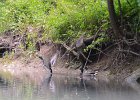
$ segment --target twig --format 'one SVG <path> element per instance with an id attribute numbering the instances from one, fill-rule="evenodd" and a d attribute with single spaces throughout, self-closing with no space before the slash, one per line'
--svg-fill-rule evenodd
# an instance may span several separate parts
<path id="1" fill-rule="evenodd" d="M 107 56 L 110 56 L 108 55 L 101 50 L 97 48 L 94 48 L 97 50 Z M 98 54 L 99 54 L 99 53 L 98 52 Z"/>
<path id="2" fill-rule="evenodd" d="M 90 49 L 87 59 L 83 68 L 84 70 L 86 66 L 90 55 L 91 53 L 91 49 Z"/>
<path id="3" fill-rule="evenodd" d="M 75 56 L 79 56 L 79 54 L 75 51 L 74 50 L 74 49 L 68 46 L 64 43 L 62 45 L 69 51 L 73 53 Z"/>
<path id="4" fill-rule="evenodd" d="M 120 50 L 118 51 L 130 53 L 137 56 L 140 56 L 140 54 L 137 53 L 129 50 Z"/>
<path id="5" fill-rule="evenodd" d="M 81 51 L 80 53 L 84 58 L 86 61 L 91 62 L 93 62 L 87 58 Z"/>

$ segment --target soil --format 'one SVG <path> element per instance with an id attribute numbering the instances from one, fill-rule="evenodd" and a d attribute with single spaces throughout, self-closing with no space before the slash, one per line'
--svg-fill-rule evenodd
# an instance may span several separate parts
<path id="1" fill-rule="evenodd" d="M 19 78 L 24 75 L 25 76 L 32 80 L 36 81 L 37 82 L 42 81 L 46 74 L 49 74 L 49 70 L 45 70 L 44 66 L 42 62 L 35 54 L 31 54 L 30 56 L 16 55 L 9 61 L 11 62 L 4 62 L 3 64 L 3 60 L 1 57 L 0 62 L 1 60 L 0 67 L 0 71 L 7 72 L 16 77 Z M 108 81 L 108 79 L 118 79 L 123 80 L 129 76 L 131 75 L 131 73 L 138 69 L 140 66 L 140 60 L 139 58 L 135 58 L 131 63 L 126 63 L 122 65 L 114 66 L 116 67 L 111 66 L 111 65 L 115 51 L 113 50 L 109 50 L 111 51 L 106 54 L 107 55 L 109 56 L 104 56 L 99 60 L 89 65 L 86 66 L 88 66 L 88 70 L 85 71 L 84 75 L 86 76 L 91 75 L 88 73 L 93 73 L 98 70 L 98 74 L 95 76 L 98 78 L 105 81 Z M 67 68 L 67 59 L 65 59 L 61 57 L 59 57 L 56 64 L 55 65 L 52 69 L 54 74 L 71 75 L 73 75 L 79 77 L 80 73 L 80 70 L 71 68 Z M 45 45 L 41 47 L 40 51 L 36 52 L 39 54 L 49 57 L 56 52 L 56 47 L 55 49 L 53 45 Z"/>
<path id="2" fill-rule="evenodd" d="M 4 72 L 9 73 L 13 76 L 18 77 L 16 78 L 21 78 L 21 76 L 25 76 L 32 80 L 36 80 L 37 79 L 38 81 L 43 79 L 46 75 L 46 74 L 50 74 L 48 69 L 47 71 L 46 68 L 45 70 L 43 63 L 35 54 L 31 54 L 28 58 L 28 56 L 23 56 L 22 54 L 17 56 L 16 54 L 15 54 L 12 59 L 8 59 L 7 57 L 5 61 L 2 57 L 0 60 L 1 63 L 0 64 L 1 68 L 0 66 L 0 72 Z M 52 69 L 54 74 L 59 74 L 57 73 L 62 74 L 69 75 L 71 74 L 76 75 L 80 74 L 80 71 L 78 70 L 71 70 L 67 68 L 65 68 L 66 62 L 66 60 L 61 59 L 60 61 L 59 57 L 56 65 L 55 63 L 55 65 Z M 54 46 L 42 46 L 40 51 L 36 53 L 43 55 L 47 57 L 50 57 L 55 51 L 53 47 Z"/>

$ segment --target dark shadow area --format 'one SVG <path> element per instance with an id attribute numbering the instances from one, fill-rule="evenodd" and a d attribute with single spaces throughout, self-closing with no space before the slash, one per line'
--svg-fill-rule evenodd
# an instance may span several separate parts
<path id="1" fill-rule="evenodd" d="M 136 81 L 138 81 L 136 82 L 140 84 L 140 77 L 138 77 Z"/>
<path id="2" fill-rule="evenodd" d="M 2 48 L 1 50 L 0 48 L 0 57 L 1 59 L 4 55 L 4 53 L 8 50 L 6 48 Z"/>
<path id="3" fill-rule="evenodd" d="M 8 86 L 9 85 L 7 81 L 1 77 L 0 78 L 0 86 Z"/>

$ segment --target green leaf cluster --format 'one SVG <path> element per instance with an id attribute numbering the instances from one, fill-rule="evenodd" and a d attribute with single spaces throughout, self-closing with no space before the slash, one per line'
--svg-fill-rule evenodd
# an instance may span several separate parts
<path id="1" fill-rule="evenodd" d="M 79 1 L 73 0 L 57 0 L 56 5 L 57 6 L 53 8 L 49 11 L 49 15 L 47 17 L 47 22 L 48 30 L 50 30 L 49 34 L 53 34 L 51 35 L 53 39 L 53 40 L 64 41 L 70 40 L 72 42 L 76 39 L 81 35 L 84 34 L 88 37 L 95 34 L 99 29 L 101 26 L 103 31 L 105 31 L 108 27 L 108 16 L 107 5 L 105 1 L 101 0 L 96 0 L 98 1 L 92 0 L 77 0 Z"/>
<path id="2" fill-rule="evenodd" d="M 29 25 L 42 25 L 43 21 L 44 23 L 44 18 L 46 17 L 44 13 L 44 7 L 43 2 L 42 2 L 39 0 L 5 0 L 5 2 L 0 2 L 0 10 L 1 8 L 0 12 L 1 16 L 0 14 L 0 32 L 2 32 L 8 30 L 16 29 L 17 30 L 21 30 Z"/>
<path id="3" fill-rule="evenodd" d="M 29 26 L 37 27 L 41 27 L 41 25 L 44 29 L 43 38 L 48 38 L 54 41 L 55 42 L 64 42 L 71 43 L 75 41 L 82 35 L 86 37 L 88 37 L 93 36 L 96 32 L 100 30 L 100 35 L 96 42 L 95 40 L 92 47 L 96 44 L 99 44 L 105 41 L 109 41 L 108 37 L 106 33 L 106 30 L 111 27 L 110 25 L 107 5 L 107 1 L 105 0 L 1 0 L 0 3 L 0 33 L 2 33 L 8 30 L 21 30 L 22 32 L 23 28 L 24 30 Z M 130 29 L 135 32 L 139 32 L 140 30 L 140 12 L 139 14 L 140 8 L 140 1 L 138 0 L 120 0 L 122 5 L 122 10 L 125 26 L 126 24 L 133 29 Z M 115 0 L 115 6 L 118 17 L 119 19 L 119 8 L 117 0 Z M 29 43 L 31 46 L 33 45 Z"/>

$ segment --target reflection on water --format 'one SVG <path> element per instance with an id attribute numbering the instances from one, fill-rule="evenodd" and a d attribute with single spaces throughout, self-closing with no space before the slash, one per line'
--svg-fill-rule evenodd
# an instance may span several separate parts
<path id="1" fill-rule="evenodd" d="M 0 78 L 0 100 L 139 100 L 140 96 L 140 94 L 130 87 L 119 83 L 117 82 L 109 82 L 101 81 L 93 79 L 88 80 L 87 78 L 76 78 L 63 75 L 47 75 L 45 79 L 38 84 L 34 83 L 34 82 L 27 79 L 21 80 L 14 78 L 13 77 L 10 81 L 1 77 Z"/>

